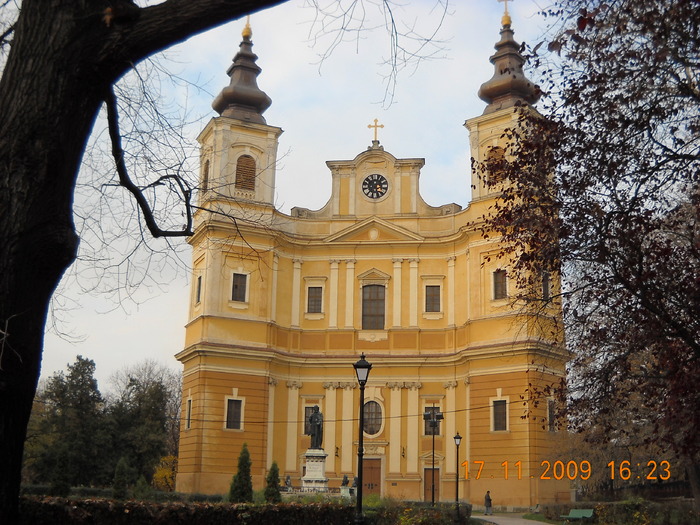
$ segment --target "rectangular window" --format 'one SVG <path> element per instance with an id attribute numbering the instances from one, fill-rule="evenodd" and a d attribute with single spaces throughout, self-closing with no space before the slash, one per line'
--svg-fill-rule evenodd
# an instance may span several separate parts
<path id="1" fill-rule="evenodd" d="M 551 281 L 549 272 L 544 271 L 542 274 L 542 296 L 543 300 L 548 301 L 551 297 L 550 289 L 551 285 Z"/>
<path id="2" fill-rule="evenodd" d="M 548 414 L 548 430 L 551 432 L 556 432 L 557 428 L 556 419 L 555 400 L 548 400 L 548 406 L 547 404 Z"/>
<path id="3" fill-rule="evenodd" d="M 304 435 L 310 435 L 311 433 L 311 424 L 309 420 L 310 417 L 313 412 L 313 406 L 306 406 L 304 409 Z"/>
<path id="4" fill-rule="evenodd" d="M 441 312 L 440 303 L 440 285 L 427 285 L 425 288 L 425 312 Z"/>
<path id="5" fill-rule="evenodd" d="M 505 400 L 493 400 L 493 431 L 507 431 L 507 405 Z"/>
<path id="6" fill-rule="evenodd" d="M 444 417 L 440 411 L 439 407 L 432 406 L 434 407 L 426 407 L 423 415 L 424 421 L 424 435 L 441 435 L 440 428 L 440 422 Z"/>
<path id="7" fill-rule="evenodd" d="M 226 428 L 228 429 L 241 430 L 242 400 L 238 399 L 227 399 Z"/>
<path id="8" fill-rule="evenodd" d="M 201 299 L 202 281 L 202 276 L 198 276 L 197 278 L 196 287 L 196 294 L 195 303 L 200 303 Z"/>
<path id="9" fill-rule="evenodd" d="M 505 299 L 507 296 L 507 276 L 505 270 L 500 269 L 493 272 L 493 296 L 494 300 L 501 299 Z"/>
<path id="10" fill-rule="evenodd" d="M 186 423 L 185 427 L 186 429 L 190 429 L 191 428 L 192 406 L 192 400 L 188 398 L 186 406 Z"/>
<path id="11" fill-rule="evenodd" d="M 233 275 L 232 296 L 232 300 L 240 302 L 246 302 L 246 294 L 247 276 L 246 274 L 234 273 Z"/>
<path id="12" fill-rule="evenodd" d="M 308 288 L 307 313 L 322 313 L 322 294 L 323 288 L 321 287 L 312 286 Z"/>
<path id="13" fill-rule="evenodd" d="M 382 285 L 367 285 L 362 287 L 362 330 L 383 330 L 385 321 L 385 287 Z"/>

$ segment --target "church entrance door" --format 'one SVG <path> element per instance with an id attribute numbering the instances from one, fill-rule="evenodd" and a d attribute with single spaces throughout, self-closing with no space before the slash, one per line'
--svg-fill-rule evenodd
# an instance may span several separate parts
<path id="1" fill-rule="evenodd" d="M 433 469 L 429 468 L 424 468 L 424 501 L 428 502 L 432 502 L 432 497 Z M 434 469 L 435 491 L 435 502 L 438 502 L 440 500 L 439 489 L 440 470 L 437 468 Z"/>
<path id="2" fill-rule="evenodd" d="M 373 494 L 381 495 L 381 459 L 363 459 L 363 496 Z"/>

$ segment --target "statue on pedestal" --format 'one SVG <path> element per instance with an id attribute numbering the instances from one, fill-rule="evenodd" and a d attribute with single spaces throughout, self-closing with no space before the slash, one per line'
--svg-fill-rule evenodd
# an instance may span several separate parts
<path id="1" fill-rule="evenodd" d="M 318 405 L 314 405 L 312 412 L 308 419 L 309 425 L 309 434 L 311 437 L 311 442 L 310 449 L 322 449 L 323 429 L 323 416 L 319 409 Z"/>

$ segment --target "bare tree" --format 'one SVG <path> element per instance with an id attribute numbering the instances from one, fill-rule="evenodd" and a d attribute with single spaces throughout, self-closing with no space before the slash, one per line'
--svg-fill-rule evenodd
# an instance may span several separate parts
<path id="1" fill-rule="evenodd" d="M 44 331 L 50 299 L 63 273 L 76 258 L 78 241 L 73 214 L 73 195 L 84 150 L 100 108 L 106 107 L 113 152 L 121 185 L 131 192 L 152 235 L 163 237 L 185 237 L 190 231 L 192 189 L 178 175 L 178 166 L 170 166 L 145 184 L 137 182 L 126 167 L 128 154 L 121 145 L 119 104 L 114 85 L 139 62 L 192 35 L 254 11 L 280 4 L 281 0 L 168 0 L 141 8 L 129 0 L 99 0 L 90 2 L 61 0 L 50 5 L 36 0 L 6 0 L 0 4 L 0 56 L 4 65 L 0 82 L 0 245 L 0 448 L 0 521 L 10 523 L 16 521 L 23 442 L 40 368 Z M 167 202 L 184 211 L 185 221 L 160 215 L 154 206 L 164 194 Z M 378 6 L 390 6 L 389 0 L 381 0 Z M 362 8 L 364 3 L 358 0 L 351 3 Z M 177 195 L 178 202 L 169 199 Z"/>

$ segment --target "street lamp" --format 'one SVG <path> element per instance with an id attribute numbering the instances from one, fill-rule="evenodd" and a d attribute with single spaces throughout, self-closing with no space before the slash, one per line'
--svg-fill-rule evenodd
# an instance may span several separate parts
<path id="1" fill-rule="evenodd" d="M 364 391 L 372 365 L 366 361 L 364 352 L 359 359 L 353 366 L 355 370 L 360 388 L 359 432 L 358 454 L 358 481 L 356 489 L 356 506 L 355 523 L 360 524 L 364 523 L 362 512 L 363 465 L 363 457 L 364 453 L 363 446 L 364 416 Z"/>
<path id="2" fill-rule="evenodd" d="M 434 403 L 431 410 L 427 409 L 423 416 L 424 421 L 427 421 L 431 430 L 432 438 L 432 472 L 431 501 L 431 505 L 435 507 L 435 436 L 439 427 L 439 422 L 444 418 L 443 414 L 436 410 L 435 404 Z"/>
<path id="3" fill-rule="evenodd" d="M 459 500 L 459 447 L 462 440 L 462 435 L 461 437 L 458 431 L 454 437 L 454 441 L 456 446 L 456 484 L 455 491 L 456 513 L 456 518 L 455 523 L 460 523 Z"/>

